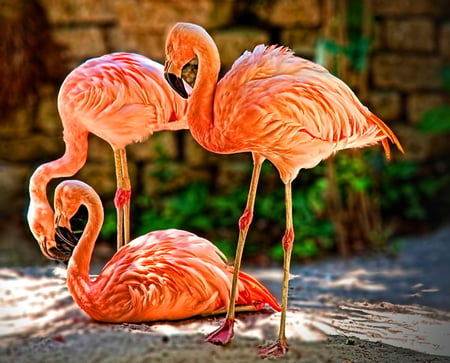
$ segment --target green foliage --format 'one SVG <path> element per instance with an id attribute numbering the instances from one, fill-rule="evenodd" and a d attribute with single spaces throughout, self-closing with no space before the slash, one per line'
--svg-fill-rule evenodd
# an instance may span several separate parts
<path id="1" fill-rule="evenodd" d="M 327 187 L 327 179 L 322 175 L 311 180 L 307 183 L 300 180 L 294 185 L 293 196 L 293 209 L 294 219 L 295 241 L 292 253 L 293 259 L 300 259 L 318 257 L 324 250 L 332 248 L 334 244 L 333 234 L 334 230 L 331 221 L 326 218 L 326 205 L 324 197 Z M 284 188 L 280 187 L 274 191 L 257 196 L 255 208 L 255 217 L 267 221 L 269 225 L 276 225 L 278 230 L 283 233 L 285 226 Z M 270 247 L 271 255 L 276 260 L 282 260 L 284 251 L 281 242 L 281 233 L 275 243 Z"/>
<path id="2" fill-rule="evenodd" d="M 441 75 L 442 79 L 443 87 L 445 91 L 450 92 L 450 66 L 445 66 L 442 68 Z"/>
<path id="3" fill-rule="evenodd" d="M 382 182 L 382 208 L 393 211 L 407 220 L 425 220 L 428 215 L 428 201 L 438 196 L 441 191 L 443 191 L 448 181 L 448 177 L 436 177 L 432 175 L 425 177 L 421 174 L 421 168 L 420 164 L 410 161 L 401 161 L 403 162 L 390 163 L 386 164 L 384 168 Z"/>
<path id="4" fill-rule="evenodd" d="M 356 191 L 369 193 L 369 192 L 373 186 L 373 181 L 371 177 L 371 169 L 373 169 L 374 163 L 373 157 L 374 153 L 368 149 L 367 151 L 363 153 L 362 157 L 353 157 L 347 152 L 341 152 L 335 156 L 334 160 L 336 165 L 336 177 L 338 181 L 338 185 L 342 187 L 349 187 Z"/>
<path id="5" fill-rule="evenodd" d="M 105 211 L 104 222 L 101 231 L 100 235 L 103 239 L 110 240 L 114 239 L 116 238 L 117 228 L 117 219 L 116 212 L 115 208 L 106 208 Z"/>
<path id="6" fill-rule="evenodd" d="M 330 54 L 335 56 L 341 54 L 345 56 L 356 71 L 364 71 L 367 67 L 367 57 L 370 47 L 370 39 L 362 37 L 344 45 L 339 45 L 336 41 L 327 39 L 319 39 L 316 46 L 316 62 L 323 65 L 325 62 L 325 54 Z"/>
<path id="7" fill-rule="evenodd" d="M 400 208 L 404 217 L 414 220 L 426 220 L 432 212 L 429 206 L 439 201 L 439 204 L 445 205 L 448 201 L 446 190 L 450 182 L 450 177 L 448 174 L 440 175 L 438 171 L 426 172 L 427 165 L 422 165 L 418 163 L 410 161 L 406 161 L 399 163 L 394 163 L 386 166 L 386 177 L 384 181 L 386 194 L 385 203 L 391 206 L 398 204 L 403 201 L 405 208 Z M 422 116 L 416 128 L 423 133 L 446 134 L 450 132 L 450 105 L 442 105 L 430 109 Z M 443 67 L 441 74 L 443 87 L 446 91 L 450 91 L 450 67 Z M 434 205 L 433 209 L 437 209 Z"/>
<path id="8" fill-rule="evenodd" d="M 423 132 L 430 133 L 446 133 L 450 132 L 450 105 L 442 105 L 430 109 L 423 115 L 418 124 L 418 130 Z M 450 67 L 444 67 L 441 72 L 443 88 L 448 92 L 450 92 Z"/>
<path id="9" fill-rule="evenodd" d="M 153 230 L 172 228 L 178 228 L 188 230 L 210 239 L 230 258 L 234 256 L 238 232 L 237 224 L 245 206 L 249 186 L 238 186 L 230 192 L 221 194 L 213 193 L 205 182 L 193 182 L 177 193 L 157 198 L 146 196 L 138 196 L 133 200 L 134 222 L 133 235 L 141 235 Z M 325 214 L 326 205 L 323 196 L 327 186 L 327 180 L 323 176 L 313 180 L 310 186 L 299 184 L 299 190 L 294 191 L 294 204 L 296 239 L 293 252 L 293 258 L 308 258 L 318 256 L 323 248 L 331 248 L 333 244 L 333 228 L 331 222 L 326 219 Z M 281 243 L 281 238 L 285 227 L 284 188 L 281 182 L 274 190 L 260 191 L 257 196 L 254 220 L 251 228 L 246 246 L 246 256 L 263 252 L 270 252 L 273 258 L 277 260 L 282 260 L 283 254 Z M 114 239 L 116 231 L 116 216 L 114 208 L 109 208 L 106 212 L 104 225 L 102 231 L 102 238 Z M 273 168 L 269 172 L 266 166 L 261 176 L 276 172 Z M 262 236 L 269 237 L 270 244 L 260 240 Z M 261 246 L 267 247 L 270 251 L 261 251 Z M 252 233 L 255 228 L 258 232 Z"/>
<path id="10" fill-rule="evenodd" d="M 363 21 L 364 2 L 357 0 L 352 0 L 348 2 L 345 22 L 348 30 L 346 44 L 339 44 L 335 39 L 319 39 L 316 45 L 316 62 L 323 65 L 326 65 L 326 56 L 327 54 L 335 57 L 339 55 L 346 57 L 353 69 L 359 72 L 364 71 L 367 67 L 367 61 L 371 43 L 371 39 L 362 35 Z"/>
<path id="11" fill-rule="evenodd" d="M 139 234 L 143 234 L 156 229 L 176 228 L 192 230 L 208 230 L 213 228 L 213 222 L 209 217 L 207 211 L 207 205 L 208 189 L 205 183 L 198 182 L 194 182 L 178 193 L 165 198 L 164 200 L 159 201 L 159 204 L 153 203 L 149 197 L 142 197 L 139 201 L 139 209 L 144 211 L 139 215 L 139 222 L 137 232 Z"/>
<path id="12" fill-rule="evenodd" d="M 239 185 L 227 193 L 213 192 L 205 182 L 193 182 L 176 193 L 156 196 L 136 196 L 133 200 L 133 235 L 141 235 L 153 230 L 175 228 L 188 230 L 210 239 L 230 258 L 234 256 L 238 232 L 237 224 L 245 206 L 248 189 L 248 185 Z M 351 190 L 367 194 L 369 198 L 381 197 L 380 203 L 386 218 L 392 217 L 415 221 L 426 220 L 429 209 L 428 202 L 444 191 L 450 177 L 423 176 L 421 165 L 412 161 L 390 162 L 382 162 L 382 154 L 377 150 L 365 150 L 360 157 L 354 157 L 351 153 L 343 152 L 337 154 L 333 160 L 338 191 L 343 196 Z M 335 228 L 328 215 L 326 195 L 329 191 L 329 181 L 326 175 L 326 165 L 322 163 L 312 170 L 303 170 L 293 185 L 293 200 L 294 226 L 296 236 L 293 251 L 293 260 L 299 260 L 318 257 L 335 247 Z M 276 261 L 282 261 L 284 252 L 281 241 L 285 226 L 284 188 L 270 162 L 263 169 L 255 206 L 254 220 L 251 226 L 247 241 L 245 255 L 267 254 Z M 114 207 L 106 210 L 105 222 L 102 231 L 102 238 L 115 240 L 116 226 L 116 216 Z M 267 184 L 267 180 L 277 180 L 276 186 L 271 187 Z"/>
<path id="13" fill-rule="evenodd" d="M 443 106 L 436 107 L 427 111 L 421 119 L 418 124 L 418 130 L 423 132 L 432 133 L 446 133 L 450 132 L 450 106 L 445 105 Z"/>

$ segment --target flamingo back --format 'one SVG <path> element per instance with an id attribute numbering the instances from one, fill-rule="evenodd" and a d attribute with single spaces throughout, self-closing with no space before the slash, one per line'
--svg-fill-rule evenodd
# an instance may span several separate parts
<path id="1" fill-rule="evenodd" d="M 90 59 L 72 71 L 66 78 L 60 90 L 58 98 L 58 108 L 64 123 L 76 123 L 78 128 L 82 128 L 104 139 L 116 149 L 122 148 L 131 143 L 143 141 L 154 132 L 169 129 L 173 130 L 187 128 L 187 124 L 183 118 L 187 107 L 187 102 L 177 97 L 173 91 L 164 80 L 162 65 L 141 55 L 130 53 L 113 53 L 96 58 Z"/>
<path id="2" fill-rule="evenodd" d="M 342 81 L 328 72 L 324 67 L 305 59 L 295 56 L 288 48 L 282 47 L 258 45 L 253 52 L 246 52 L 236 61 L 231 69 L 218 84 L 214 101 L 214 124 L 223 132 L 217 137 L 222 148 L 233 152 L 246 151 L 259 153 L 271 161 L 277 167 L 284 182 L 294 179 L 301 168 L 311 168 L 341 149 L 364 147 L 381 142 L 389 158 L 388 139 L 402 151 L 401 145 L 392 131 L 376 116 L 363 106 L 351 89 Z"/>

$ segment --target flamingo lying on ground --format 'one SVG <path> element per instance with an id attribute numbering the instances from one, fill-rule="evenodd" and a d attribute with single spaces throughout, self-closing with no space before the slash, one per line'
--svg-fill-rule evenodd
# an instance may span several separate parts
<path id="1" fill-rule="evenodd" d="M 53 213 L 47 199 L 46 188 L 51 179 L 72 176 L 83 166 L 87 158 L 88 142 L 88 134 L 92 133 L 108 142 L 114 151 L 117 182 L 117 192 L 114 200 L 117 211 L 117 232 L 118 248 L 129 241 L 129 210 L 131 191 L 127 165 L 125 148 L 129 143 L 145 141 L 153 132 L 164 130 L 176 130 L 188 128 L 183 116 L 186 110 L 187 101 L 180 99 L 163 79 L 163 66 L 141 55 L 129 53 L 113 53 L 96 58 L 90 59 L 75 69 L 67 76 L 60 89 L 58 99 L 58 108 L 64 131 L 65 153 L 61 158 L 44 164 L 38 167 L 31 177 L 29 186 L 30 202 L 28 213 L 28 221 L 31 231 L 38 242 L 42 251 L 48 258 L 66 260 L 69 256 L 63 251 L 58 250 L 55 240 L 55 232 L 53 222 Z"/>
<path id="2" fill-rule="evenodd" d="M 377 117 L 364 107 L 346 84 L 332 75 L 323 67 L 310 61 L 294 56 L 292 51 L 285 47 L 257 45 L 252 52 L 245 52 L 233 65 L 230 71 L 217 84 L 220 65 L 220 59 L 216 45 L 208 33 L 199 26 L 187 23 L 178 23 L 171 30 L 166 41 L 166 53 L 165 76 L 169 83 L 184 97 L 189 97 L 180 78 L 183 66 L 196 56 L 198 57 L 198 71 L 196 81 L 189 99 L 187 119 L 191 133 L 198 143 L 209 151 L 225 154 L 252 151 L 254 166 L 246 208 L 239 222 L 239 236 L 235 261 L 234 277 L 228 313 L 222 326 L 207 337 L 207 341 L 217 344 L 226 344 L 232 339 L 235 311 L 236 284 L 247 231 L 252 220 L 255 196 L 262 163 L 267 158 L 276 167 L 285 186 L 286 228 L 282 241 L 284 252 L 282 310 L 278 340 L 272 345 L 260 351 L 263 356 L 276 356 L 284 354 L 288 348 L 285 333 L 285 329 L 290 261 L 294 238 L 292 210 L 291 184 L 301 169 L 313 167 L 339 150 L 364 147 L 381 142 L 388 158 L 390 154 L 388 140 L 392 141 L 402 152 L 402 147 L 393 132 Z"/>
<path id="3" fill-rule="evenodd" d="M 224 256 L 212 243 L 189 232 L 174 229 L 155 231 L 139 237 L 119 249 L 93 282 L 89 277 L 89 266 L 96 239 L 103 223 L 103 211 L 100 198 L 91 187 L 81 181 L 69 180 L 61 183 L 56 187 L 54 205 L 56 226 L 70 229 L 70 219 L 82 204 L 87 207 L 89 218 L 84 231 L 74 250 L 67 267 L 67 285 L 76 303 L 94 320 L 106 322 L 144 322 L 160 320 L 176 320 L 201 315 L 208 315 L 225 312 L 228 303 L 233 272 L 233 268 L 225 263 Z M 241 311 L 253 311 L 262 309 L 267 302 L 274 310 L 280 311 L 279 304 L 269 291 L 254 278 L 240 271 L 238 278 L 238 295 L 236 303 Z"/>

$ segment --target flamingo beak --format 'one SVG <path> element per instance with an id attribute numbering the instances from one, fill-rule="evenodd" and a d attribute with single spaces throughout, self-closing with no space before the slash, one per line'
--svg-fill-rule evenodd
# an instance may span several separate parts
<path id="1" fill-rule="evenodd" d="M 58 247 L 49 247 L 46 238 L 44 238 L 43 242 L 39 244 L 42 252 L 49 259 L 59 261 L 66 261 L 68 260 L 70 255 L 65 251 L 58 249 Z"/>
<path id="2" fill-rule="evenodd" d="M 172 62 L 170 61 L 166 61 L 164 69 L 164 76 L 166 80 L 169 84 L 182 98 L 187 99 L 189 95 L 188 94 L 185 88 L 183 80 L 175 74 L 171 72 Z"/>
<path id="3" fill-rule="evenodd" d="M 188 94 L 184 86 L 183 80 L 172 73 L 165 73 L 164 76 L 166 80 L 169 84 L 182 98 L 186 99 L 188 98 Z"/>
<path id="4" fill-rule="evenodd" d="M 70 220 L 62 214 L 55 214 L 55 226 L 56 234 L 69 246 L 73 249 L 76 245 L 78 243 L 78 239 L 74 233 L 72 231 L 70 223 Z M 64 250 L 68 249 L 63 247 Z"/>

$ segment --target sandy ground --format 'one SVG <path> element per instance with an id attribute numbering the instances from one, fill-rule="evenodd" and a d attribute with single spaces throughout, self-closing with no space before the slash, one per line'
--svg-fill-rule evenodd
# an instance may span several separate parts
<path id="1" fill-rule="evenodd" d="M 408 240 L 408 248 L 394 258 L 383 256 L 345 260 L 335 260 L 307 266 L 294 266 L 292 273 L 287 330 L 290 346 L 289 354 L 277 360 L 281 362 L 450 362 L 450 262 L 449 258 L 450 226 L 428 236 Z M 204 336 L 218 325 L 223 317 L 198 318 L 177 322 L 164 322 L 148 324 L 106 324 L 94 322 L 74 304 L 65 286 L 65 267 L 52 265 L 42 268 L 0 268 L 0 362 L 255 362 L 259 362 L 258 348 L 270 343 L 277 335 L 279 314 L 268 310 L 258 313 L 243 313 L 238 315 L 235 338 L 227 347 L 219 347 L 203 342 Z M 260 279 L 279 297 L 280 293 L 281 269 L 253 269 L 248 271 Z"/>

